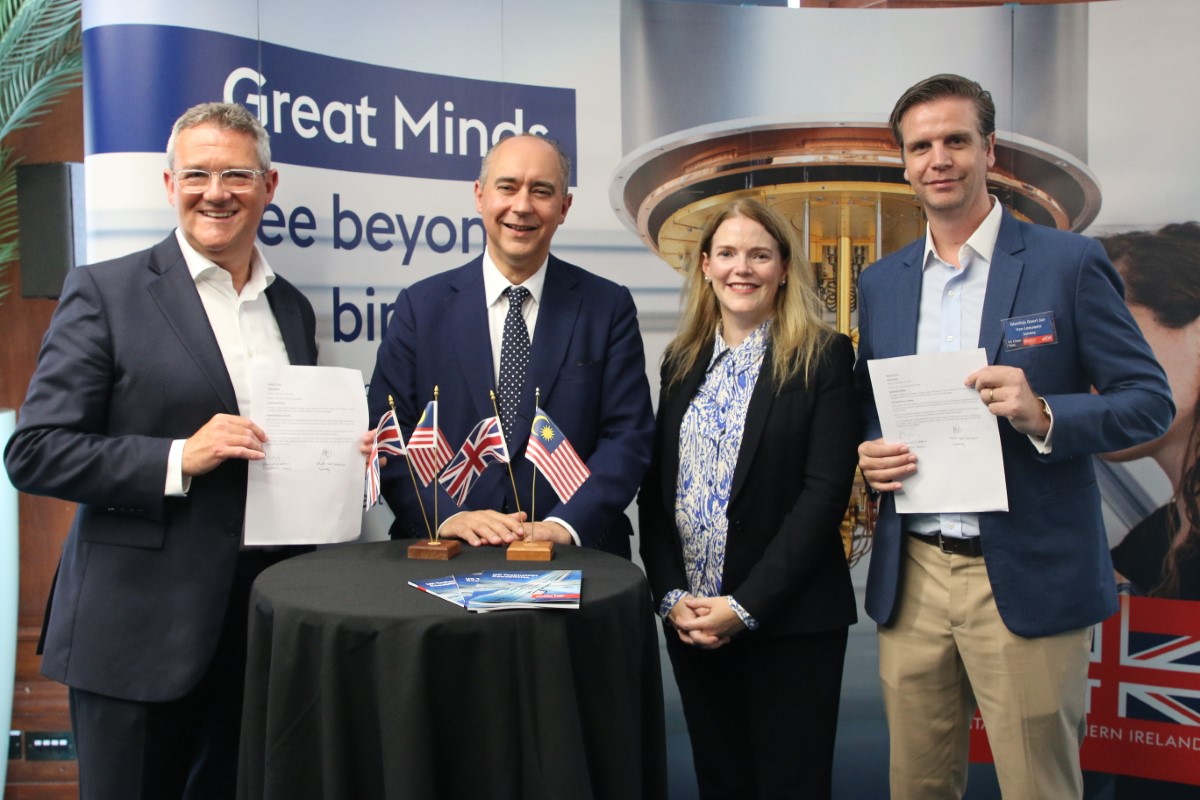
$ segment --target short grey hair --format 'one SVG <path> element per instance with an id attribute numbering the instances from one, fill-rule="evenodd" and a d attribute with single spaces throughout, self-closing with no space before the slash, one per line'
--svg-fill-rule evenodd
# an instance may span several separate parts
<path id="1" fill-rule="evenodd" d="M 509 139 L 526 137 L 535 139 L 546 143 L 552 147 L 558 159 L 561 179 L 561 189 L 564 195 L 569 193 L 569 183 L 571 168 L 570 159 L 556 140 L 543 136 L 526 132 L 505 137 L 491 146 L 483 158 L 479 178 L 480 186 L 486 185 L 490 162 L 494 152 Z"/>
<path id="2" fill-rule="evenodd" d="M 208 124 L 226 130 L 231 130 L 254 136 L 256 143 L 256 148 L 260 169 L 269 170 L 271 166 L 269 135 L 255 115 L 242 106 L 234 103 L 208 102 L 193 106 L 183 113 L 174 123 L 167 145 L 166 151 L 168 168 L 173 170 L 175 166 L 175 149 L 178 136 L 184 130 Z"/>

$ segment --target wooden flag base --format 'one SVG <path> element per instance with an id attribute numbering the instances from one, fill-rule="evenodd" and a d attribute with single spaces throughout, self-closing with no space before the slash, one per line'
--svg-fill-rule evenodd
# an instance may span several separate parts
<path id="1" fill-rule="evenodd" d="M 431 560 L 449 560 L 459 555 L 461 551 L 461 544 L 456 540 L 441 540 L 437 541 L 425 541 L 414 543 L 407 548 L 407 555 L 408 559 Z"/>
<path id="2" fill-rule="evenodd" d="M 553 543 L 549 541 L 519 541 L 509 545 L 506 556 L 507 560 L 516 561 L 551 561 L 553 557 Z"/>

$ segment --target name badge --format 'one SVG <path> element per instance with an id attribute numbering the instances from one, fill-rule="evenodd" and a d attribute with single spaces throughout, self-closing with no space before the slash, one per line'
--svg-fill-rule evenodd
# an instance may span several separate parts
<path id="1" fill-rule="evenodd" d="M 1048 311 L 1020 317 L 1009 318 L 1002 320 L 1004 335 L 1004 350 L 1008 352 L 1038 346 L 1056 344 L 1057 340 L 1053 312 Z"/>

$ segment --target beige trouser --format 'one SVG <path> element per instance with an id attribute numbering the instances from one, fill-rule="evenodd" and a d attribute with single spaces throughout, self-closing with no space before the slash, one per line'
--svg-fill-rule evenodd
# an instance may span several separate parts
<path id="1" fill-rule="evenodd" d="M 1033 639 L 1016 636 L 1002 622 L 993 597 L 984 558 L 945 554 L 937 547 L 906 537 L 899 610 L 894 625 L 879 628 L 880 674 L 890 734 L 890 800 L 958 800 L 965 793 L 970 720 L 977 702 L 987 731 L 1004 800 L 1064 800 L 1083 796 L 1078 750 L 1083 741 L 1091 627 Z"/>

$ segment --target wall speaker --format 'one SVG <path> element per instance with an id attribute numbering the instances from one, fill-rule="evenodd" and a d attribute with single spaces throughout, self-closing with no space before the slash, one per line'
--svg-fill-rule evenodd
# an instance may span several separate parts
<path id="1" fill-rule="evenodd" d="M 84 206 L 83 163 L 51 163 L 32 165 L 17 165 L 19 239 L 22 296 L 26 298 L 58 298 L 68 271 L 86 260 L 86 246 Z"/>

